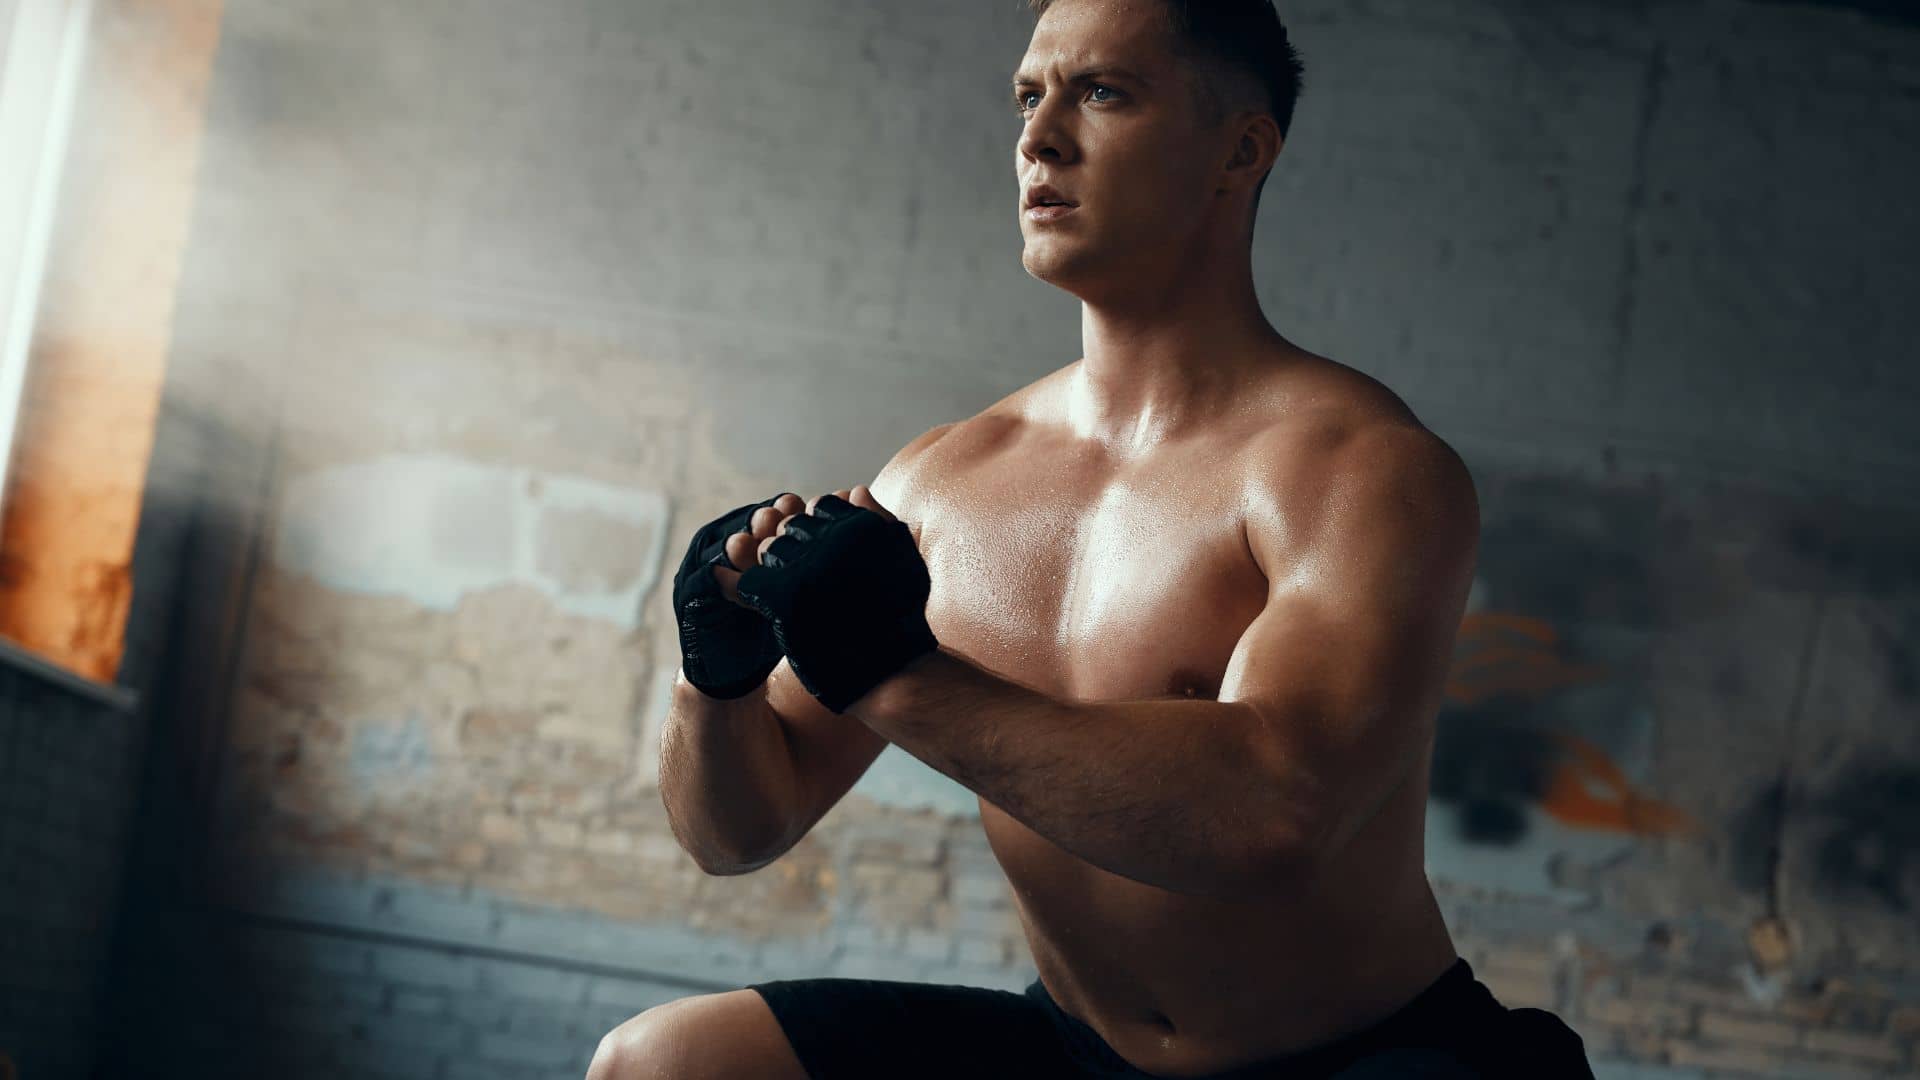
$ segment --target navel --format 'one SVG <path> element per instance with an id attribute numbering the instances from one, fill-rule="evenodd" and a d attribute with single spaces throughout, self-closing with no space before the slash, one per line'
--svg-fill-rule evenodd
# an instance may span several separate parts
<path id="1" fill-rule="evenodd" d="M 1174 696 L 1190 699 L 1201 697 L 1209 680 L 1205 672 L 1191 668 L 1184 668 L 1171 671 L 1168 684 Z"/>
<path id="2" fill-rule="evenodd" d="M 1217 697 L 1220 680 L 1217 675 L 1200 669 L 1189 668 L 1174 671 L 1169 678 L 1170 693 L 1174 696 L 1186 699 L 1212 699 Z"/>

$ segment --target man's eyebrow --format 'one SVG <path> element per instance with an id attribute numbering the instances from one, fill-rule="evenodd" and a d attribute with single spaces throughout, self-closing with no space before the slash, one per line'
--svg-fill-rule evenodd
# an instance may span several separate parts
<path id="1" fill-rule="evenodd" d="M 1151 86 L 1151 82 L 1145 77 L 1129 69 L 1108 65 L 1084 68 L 1070 74 L 1067 81 L 1071 84 L 1084 82 L 1097 78 L 1111 78 L 1116 77 Z M 1040 76 L 1028 73 L 1016 73 L 1011 80 L 1012 87 L 1032 86 L 1041 84 Z"/>

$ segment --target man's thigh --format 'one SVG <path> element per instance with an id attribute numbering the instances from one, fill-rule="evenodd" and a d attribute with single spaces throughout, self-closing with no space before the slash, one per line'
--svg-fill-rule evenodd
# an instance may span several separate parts
<path id="1" fill-rule="evenodd" d="M 974 987 L 881 980 L 823 978 L 759 983 L 747 988 L 763 998 L 811 1080 L 872 1077 L 968 1078 L 1061 1078 L 1079 1075 L 1063 1049 L 1050 1017 L 1031 999 L 1018 993 Z"/>

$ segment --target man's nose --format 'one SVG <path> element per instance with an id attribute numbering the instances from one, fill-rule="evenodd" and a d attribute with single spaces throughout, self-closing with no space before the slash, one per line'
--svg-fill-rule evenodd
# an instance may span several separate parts
<path id="1" fill-rule="evenodd" d="M 1053 95 L 1048 95 L 1026 121 L 1017 144 L 1018 153 L 1023 158 L 1036 161 L 1049 154 L 1056 160 L 1070 157 L 1072 142 L 1064 124 L 1062 110 L 1050 104 Z"/>

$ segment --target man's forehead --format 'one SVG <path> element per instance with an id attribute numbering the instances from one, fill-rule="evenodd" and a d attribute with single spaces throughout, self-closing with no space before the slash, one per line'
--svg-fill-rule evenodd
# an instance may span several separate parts
<path id="1" fill-rule="evenodd" d="M 1069 74 L 1094 70 L 1128 72 L 1143 80 L 1153 78 L 1168 61 L 1165 20 L 1159 0 L 1144 3 L 1076 2 L 1069 0 L 1050 7 L 1037 23 L 1027 51 L 1016 68 L 1015 81 L 1041 82 L 1040 76 L 1050 67 L 1057 67 Z"/>
<path id="2" fill-rule="evenodd" d="M 1044 82 L 1043 74 L 1049 68 L 1058 67 L 1066 81 L 1090 78 L 1116 78 L 1148 83 L 1158 81 L 1158 65 L 1142 62 L 1138 59 L 1123 61 L 1109 58 L 1104 54 L 1088 52 L 1075 54 L 1061 54 L 1036 62 L 1031 56 L 1013 76 L 1013 83 L 1020 85 L 1038 85 Z"/>

